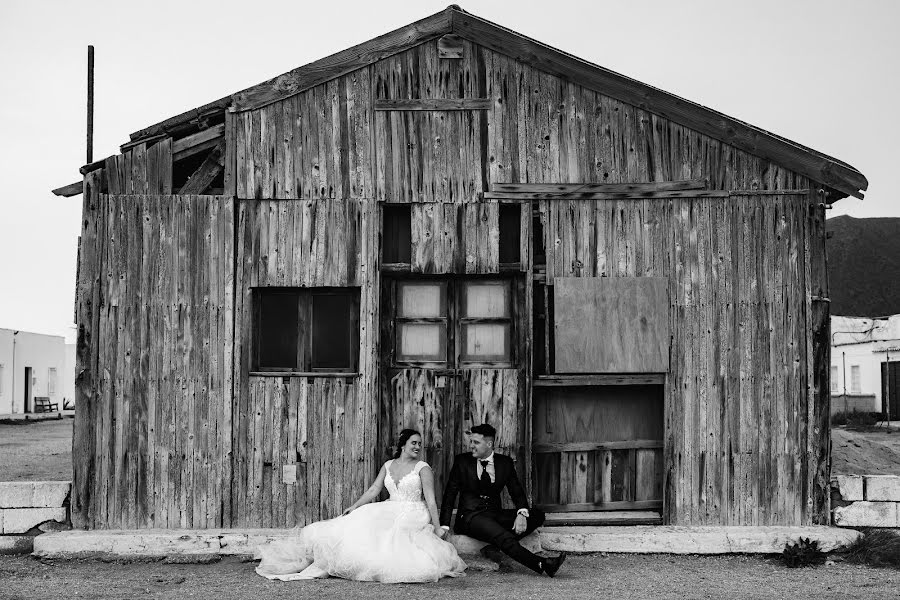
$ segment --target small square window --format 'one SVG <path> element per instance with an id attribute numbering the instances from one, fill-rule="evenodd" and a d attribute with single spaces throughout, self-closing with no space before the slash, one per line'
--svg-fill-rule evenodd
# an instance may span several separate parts
<path id="1" fill-rule="evenodd" d="M 256 314 L 254 371 L 353 372 L 357 369 L 358 350 L 359 288 L 257 288 L 254 292 Z"/>

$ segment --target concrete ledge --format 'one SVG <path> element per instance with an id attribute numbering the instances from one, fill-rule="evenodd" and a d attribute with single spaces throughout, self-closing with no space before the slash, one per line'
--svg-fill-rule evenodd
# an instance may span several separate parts
<path id="1" fill-rule="evenodd" d="M 32 552 L 34 536 L 0 536 L 0 555 L 19 554 L 26 554 Z"/>
<path id="2" fill-rule="evenodd" d="M 558 527 L 546 528 L 525 538 L 524 545 L 533 552 L 541 551 L 700 554 L 757 553 L 781 553 L 786 542 L 796 542 L 801 536 L 817 540 L 826 552 L 852 543 L 860 536 L 858 531 L 820 526 L 800 527 L 688 527 L 666 526 L 609 526 L 605 527 Z M 210 554 L 255 556 L 258 545 L 290 537 L 295 531 L 276 529 L 232 530 L 116 530 L 72 531 L 44 534 L 34 538 L 34 554 L 43 557 L 67 558 L 80 556 L 163 557 Z M 451 536 L 451 540 L 461 554 L 475 555 L 484 544 L 466 536 Z"/>
<path id="3" fill-rule="evenodd" d="M 740 527 L 612 526 L 608 527 L 563 527 L 545 528 L 541 533 L 541 545 L 545 550 L 581 552 L 700 554 L 761 553 L 782 553 L 786 542 L 795 542 L 801 537 L 818 540 L 821 548 L 828 551 L 850 544 L 861 535 L 858 531 L 821 526 L 796 527 L 778 526 Z"/>
<path id="4" fill-rule="evenodd" d="M 289 538 L 296 533 L 292 530 L 272 529 L 230 530 L 119 530 L 69 531 L 45 534 L 34 538 L 34 555 L 46 557 L 75 557 L 79 556 L 162 557 L 177 555 L 194 555 L 211 554 L 257 556 L 257 546 L 273 541 Z M 487 544 L 467 536 L 451 535 L 448 541 L 454 544 L 460 554 L 476 554 Z M 540 552 L 541 546 L 539 534 L 535 532 L 523 539 L 521 544 L 533 552 Z"/>
<path id="5" fill-rule="evenodd" d="M 0 509 L 0 531 L 4 534 L 11 534 L 24 533 L 46 521 L 51 521 L 66 522 L 68 516 L 66 507 L 59 507 L 55 508 L 22 508 Z"/>
<path id="6" fill-rule="evenodd" d="M 833 512 L 833 523 L 839 526 L 900 528 L 900 502 L 883 502 L 859 501 L 843 507 L 836 507 Z"/>
<path id="7" fill-rule="evenodd" d="M 70 531 L 44 534 L 35 538 L 34 555 L 46 557 L 66 557 L 108 555 L 123 557 L 135 557 L 139 556 L 158 557 L 187 554 L 255 555 L 257 546 L 269 542 L 286 538 L 292 534 L 292 530 L 272 529 L 168 530 L 149 529 L 145 530 L 116 530 Z"/>

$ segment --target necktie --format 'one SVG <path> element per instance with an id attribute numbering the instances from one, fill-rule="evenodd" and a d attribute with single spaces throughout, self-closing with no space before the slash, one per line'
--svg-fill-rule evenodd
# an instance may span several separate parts
<path id="1" fill-rule="evenodd" d="M 487 467 L 489 463 L 486 459 L 481 461 L 482 471 L 480 481 L 482 486 L 485 490 L 489 490 L 492 482 L 491 481 L 490 476 L 487 471 Z"/>

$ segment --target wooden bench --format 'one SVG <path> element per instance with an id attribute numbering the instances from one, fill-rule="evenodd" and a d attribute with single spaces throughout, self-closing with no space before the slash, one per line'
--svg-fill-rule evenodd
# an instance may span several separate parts
<path id="1" fill-rule="evenodd" d="M 49 412 L 53 412 L 58 411 L 58 403 L 52 403 L 49 397 L 34 397 L 34 413 Z"/>

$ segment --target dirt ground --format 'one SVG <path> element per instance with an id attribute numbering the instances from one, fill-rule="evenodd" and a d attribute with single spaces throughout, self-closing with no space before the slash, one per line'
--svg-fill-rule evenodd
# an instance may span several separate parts
<path id="1" fill-rule="evenodd" d="M 93 561 L 61 562 L 40 561 L 30 557 L 0 557 L 0 599 L 11 600 L 90 598 L 104 599 L 149 598 L 157 599 L 208 598 L 217 600 L 331 598 L 378 600 L 468 598 L 558 598 L 564 600 L 585 598 L 660 599 L 728 598 L 734 600 L 757 598 L 776 599 L 782 598 L 855 599 L 897 598 L 900 581 L 900 571 L 865 567 L 843 563 L 813 568 L 788 569 L 775 559 L 746 556 L 709 557 L 649 555 L 592 555 L 570 556 L 555 580 L 518 568 L 508 573 L 472 572 L 460 579 L 445 579 L 433 584 L 388 585 L 344 581 L 336 579 L 292 582 L 267 581 L 253 573 L 254 564 L 231 558 L 215 564 L 195 565 L 152 563 L 109 563 Z"/>
<path id="2" fill-rule="evenodd" d="M 837 427 L 832 429 L 832 474 L 900 475 L 900 430 L 868 432 L 856 432 Z"/>
<path id="3" fill-rule="evenodd" d="M 59 420 L 40 421 L 22 425 L 0 424 L 0 481 L 43 480 L 70 480 L 72 476 L 71 453 L 72 417 Z M 900 475 L 900 429 L 889 432 L 855 432 L 835 427 L 832 431 L 832 473 L 837 474 L 891 474 Z"/>
<path id="4" fill-rule="evenodd" d="M 59 420 L 55 419 L 29 422 L 22 424 L 0 424 L 0 481 L 56 480 L 63 481 L 72 479 L 72 436 L 74 419 L 69 416 Z"/>

